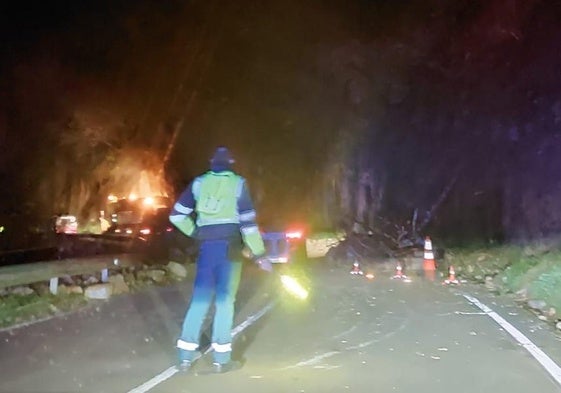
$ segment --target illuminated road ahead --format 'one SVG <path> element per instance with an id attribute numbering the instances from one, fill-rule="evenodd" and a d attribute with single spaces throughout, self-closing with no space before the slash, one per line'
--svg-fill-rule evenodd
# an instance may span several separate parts
<path id="1" fill-rule="evenodd" d="M 463 296 L 474 296 L 495 311 L 527 338 L 550 359 L 559 364 L 561 357 L 560 345 L 550 327 L 508 300 L 492 297 L 481 288 L 464 285 L 452 288 L 414 277 L 410 283 L 390 279 L 391 273 L 378 272 L 374 280 L 348 274 L 348 269 L 332 268 L 316 263 L 304 267 L 312 295 L 306 302 L 286 298 L 265 274 L 248 267 L 239 296 L 235 356 L 245 359 L 244 368 L 231 374 L 209 375 L 208 355 L 202 359 L 192 375 L 174 374 L 171 367 L 175 358 L 174 344 L 189 294 L 190 281 L 171 288 L 157 288 L 142 294 L 120 296 L 87 311 L 1 334 L 0 366 L 3 370 L 0 388 L 1 392 L 222 392 L 414 392 L 428 393 L 449 392 L 561 392 L 561 387 L 539 362 L 502 327 Z M 155 385 L 148 391 L 147 382 Z"/>

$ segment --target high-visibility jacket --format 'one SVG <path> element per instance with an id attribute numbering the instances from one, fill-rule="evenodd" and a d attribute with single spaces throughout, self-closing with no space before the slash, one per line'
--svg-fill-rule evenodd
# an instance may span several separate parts
<path id="1" fill-rule="evenodd" d="M 259 256 L 265 254 L 265 248 L 256 221 L 256 215 L 245 179 L 231 171 L 224 171 L 216 172 L 210 171 L 198 177 L 186 188 L 172 208 L 169 220 L 184 234 L 201 240 L 222 239 L 231 238 L 241 233 L 244 242 L 255 256 Z M 193 215 L 197 216 L 195 221 Z"/>

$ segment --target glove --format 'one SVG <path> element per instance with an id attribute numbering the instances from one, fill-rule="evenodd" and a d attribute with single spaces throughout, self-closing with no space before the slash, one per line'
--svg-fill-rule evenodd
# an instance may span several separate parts
<path id="1" fill-rule="evenodd" d="M 265 271 L 270 273 L 273 271 L 273 267 L 272 264 L 268 258 L 264 256 L 262 256 L 255 259 L 255 263 L 259 266 L 259 268 Z"/>

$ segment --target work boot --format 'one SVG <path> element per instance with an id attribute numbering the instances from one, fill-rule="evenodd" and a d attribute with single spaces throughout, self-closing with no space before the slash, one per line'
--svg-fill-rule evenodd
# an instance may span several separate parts
<path id="1" fill-rule="evenodd" d="M 226 363 L 213 363 L 213 369 L 214 373 L 216 373 L 221 374 L 226 373 L 240 369 L 242 367 L 242 363 L 240 361 L 232 360 Z"/>
<path id="2" fill-rule="evenodd" d="M 192 367 L 193 363 L 192 361 L 188 360 L 181 360 L 177 366 L 178 372 L 182 373 L 186 373 L 190 371 Z"/>

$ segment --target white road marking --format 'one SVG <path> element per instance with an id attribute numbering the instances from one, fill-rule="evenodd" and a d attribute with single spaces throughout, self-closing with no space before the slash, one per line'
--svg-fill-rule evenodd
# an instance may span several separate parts
<path id="1" fill-rule="evenodd" d="M 527 350 L 546 370 L 556 381 L 557 383 L 561 385 L 561 368 L 546 354 L 522 333 L 498 314 L 474 297 L 464 294 L 463 296 L 470 302 L 480 309 L 496 322 Z"/>
<path id="2" fill-rule="evenodd" d="M 335 339 L 338 339 L 349 334 L 355 330 L 356 329 L 356 325 L 354 326 L 353 326 L 349 329 L 331 338 Z"/>
<path id="3" fill-rule="evenodd" d="M 345 350 L 348 351 L 357 349 L 361 349 L 371 345 L 380 341 L 380 339 L 375 339 L 365 342 L 361 343 L 357 345 L 346 347 Z M 401 330 L 400 328 L 399 330 Z"/>
<path id="4" fill-rule="evenodd" d="M 144 393 L 170 378 L 179 371 L 176 366 L 172 366 L 141 385 L 127 392 L 130 393 Z M 274 307 L 275 303 L 271 302 L 257 313 L 248 317 L 248 318 L 232 330 L 232 337 L 236 337 L 240 333 L 258 320 Z M 204 355 L 212 351 L 212 347 L 208 347 L 203 354 Z"/>

